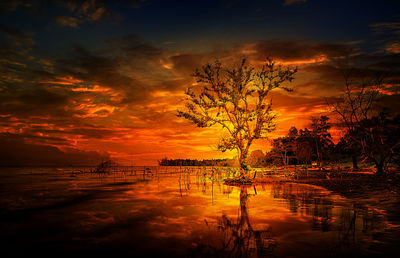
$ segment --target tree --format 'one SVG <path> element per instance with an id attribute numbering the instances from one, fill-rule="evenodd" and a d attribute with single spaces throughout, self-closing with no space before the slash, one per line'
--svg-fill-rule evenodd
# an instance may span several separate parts
<path id="1" fill-rule="evenodd" d="M 367 79 L 364 77 L 358 80 L 353 78 L 351 69 L 343 72 L 344 77 L 345 91 L 337 100 L 331 103 L 328 102 L 328 106 L 330 106 L 333 112 L 337 114 L 339 123 L 338 122 L 339 127 L 344 128 L 347 134 L 347 142 L 352 154 L 353 170 L 358 170 L 357 157 L 359 155 L 360 143 L 361 142 L 358 136 L 357 131 L 360 126 L 361 121 L 372 117 L 377 105 L 380 91 L 385 77 L 381 74 L 377 74 L 372 78 Z"/>
<path id="2" fill-rule="evenodd" d="M 378 115 L 371 118 L 362 120 L 359 128 L 357 128 L 356 132 L 359 136 L 361 148 L 365 158 L 368 159 L 374 163 L 377 170 L 377 175 L 383 175 L 385 166 L 395 155 L 399 155 L 400 139 L 400 114 L 393 118 L 390 118 L 387 112 L 383 111 Z"/>
<path id="3" fill-rule="evenodd" d="M 288 135 L 283 137 L 279 137 L 279 138 L 273 140 L 272 145 L 272 152 L 282 160 L 282 164 L 285 166 L 289 165 L 289 159 L 295 155 L 296 149 L 296 140 L 298 136 L 298 132 L 296 127 L 292 126 L 289 130 Z"/>
<path id="4" fill-rule="evenodd" d="M 262 150 L 255 150 L 251 152 L 248 158 L 248 164 L 252 167 L 259 167 L 264 165 L 265 163 L 265 156 Z"/>
<path id="5" fill-rule="evenodd" d="M 224 152 L 228 150 L 237 150 L 241 169 L 241 178 L 245 178 L 248 173 L 248 169 L 245 163 L 251 144 L 255 139 L 266 138 L 266 134 L 274 130 L 275 126 L 274 120 L 276 116 L 272 111 L 272 106 L 271 91 L 278 88 L 289 92 L 293 90 L 282 84 L 293 81 L 297 68 L 285 68 L 280 65 L 276 65 L 271 59 L 267 59 L 266 63 L 258 70 L 253 67 L 248 67 L 244 58 L 238 68 L 231 68 L 224 65 L 217 61 L 213 64 L 208 64 L 196 70 L 193 76 L 197 79 L 198 87 L 194 88 L 188 88 L 186 92 L 185 110 L 178 110 L 178 116 L 183 117 L 200 127 L 220 126 L 224 130 L 225 134 L 218 145 L 218 150 Z"/>
<path id="6" fill-rule="evenodd" d="M 300 161 L 306 165 L 308 165 L 312 163 L 313 149 L 312 145 L 313 139 L 312 134 L 306 127 L 304 130 L 300 129 L 299 131 L 299 135 L 296 140 L 296 158 Z"/>
<path id="7" fill-rule="evenodd" d="M 359 153 L 363 160 L 369 160 L 375 164 L 377 175 L 383 175 L 385 167 L 392 158 L 398 155 L 399 144 L 399 116 L 391 118 L 385 109 L 382 109 L 383 103 L 379 102 L 386 75 L 379 73 L 373 77 L 369 75 L 369 79 L 363 78 L 359 80 L 352 80 L 349 72 L 345 76 L 345 83 L 346 87 L 345 92 L 336 102 L 330 105 L 335 113 L 338 114 L 340 125 L 345 128 L 347 132 L 345 140 L 350 145 L 353 159 L 353 169 L 357 169 L 357 154 Z"/>
<path id="8" fill-rule="evenodd" d="M 324 157 L 327 151 L 332 144 L 333 146 L 331 135 L 328 131 L 331 127 L 330 123 L 327 121 L 329 121 L 329 117 L 321 115 L 323 116 L 319 117 L 313 117 L 311 118 L 312 122 L 311 126 L 313 139 L 313 144 L 315 149 L 317 160 L 317 164 L 320 168 Z"/>

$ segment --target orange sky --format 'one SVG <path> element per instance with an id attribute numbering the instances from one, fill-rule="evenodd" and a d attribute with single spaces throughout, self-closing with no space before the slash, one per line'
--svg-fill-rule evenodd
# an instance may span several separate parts
<path id="1" fill-rule="evenodd" d="M 138 71 L 135 64 L 115 58 L 105 74 L 101 74 L 102 67 L 97 67 L 96 63 L 87 63 L 94 66 L 92 70 L 86 67 L 87 74 L 68 72 L 59 75 L 51 80 L 40 80 L 41 91 L 36 94 L 49 94 L 51 98 L 59 95 L 67 97 L 54 103 L 54 107 L 45 107 L 50 113 L 40 115 L 18 116 L 6 113 L 1 116 L 3 122 L 0 131 L 25 136 L 25 142 L 32 144 L 39 143 L 57 147 L 63 151 L 74 149 L 106 153 L 123 164 L 154 165 L 163 157 L 208 159 L 213 158 L 232 158 L 236 152 L 221 153 L 217 151 L 215 146 L 223 132 L 220 128 L 198 128 L 182 118 L 175 117 L 177 109 L 182 107 L 185 89 L 194 83 L 191 73 L 198 67 L 217 58 L 226 63 L 234 63 L 244 57 L 248 58 L 251 64 L 257 67 L 262 63 L 266 52 L 273 49 L 278 55 L 280 50 L 273 41 L 256 44 L 239 45 L 223 51 L 214 51 L 193 54 L 161 52 L 155 57 L 143 59 L 144 64 Z M 307 44 L 298 47 L 294 42 L 294 47 L 307 49 L 309 58 L 305 58 L 304 54 L 297 56 L 281 58 L 274 58 L 279 63 L 290 66 L 296 66 L 300 69 L 291 85 L 295 90 L 289 94 L 280 90 L 273 92 L 273 106 L 278 115 L 276 120 L 277 130 L 270 135 L 270 139 L 285 135 L 291 126 L 295 126 L 299 129 L 309 126 L 311 116 L 329 115 L 325 104 L 326 98 L 337 96 L 342 91 L 344 84 L 331 60 L 350 50 L 338 45 L 336 51 L 325 51 L 319 45 Z M 68 60 L 68 64 L 82 68 L 80 63 L 94 58 L 95 53 L 83 52 L 74 59 Z M 269 140 L 259 140 L 253 144 L 252 149 L 269 150 Z M 50 60 L 39 60 L 44 69 L 53 69 L 57 64 Z M 387 95 L 393 95 L 391 85 L 386 85 Z M 335 129 L 331 133 L 337 138 L 340 133 Z"/>
<path id="2" fill-rule="evenodd" d="M 189 1 L 175 6 L 164 1 L 149 3 L 138 1 L 137 6 L 123 7 L 99 1 L 51 1 L 47 7 L 40 1 L 23 2 L 11 0 L 0 6 L 6 20 L 0 26 L 0 42 L 2 47 L 0 61 L 0 144 L 4 146 L 0 152 L 0 165 L 61 165 L 96 164 L 102 159 L 110 157 L 123 164 L 154 165 L 163 157 L 208 159 L 235 157 L 235 152 L 219 153 L 215 146 L 223 132 L 218 128 L 198 128 L 176 115 L 183 102 L 185 89 L 194 83 L 191 74 L 202 65 L 217 59 L 226 64 L 234 64 L 246 57 L 254 67 L 260 66 L 268 56 L 281 64 L 300 68 L 291 86 L 295 91 L 288 93 L 278 90 L 273 93 L 273 108 L 277 115 L 277 130 L 270 134 L 270 139 L 285 135 L 292 125 L 299 129 L 309 126 L 311 116 L 327 115 L 326 99 L 334 98 L 343 93 L 344 83 L 341 68 L 352 67 L 355 79 L 380 71 L 391 72 L 381 92 L 386 104 L 398 111 L 400 79 L 399 24 L 396 20 L 386 21 L 394 9 L 386 6 L 385 13 L 374 12 L 377 21 L 373 23 L 363 15 L 359 15 L 355 24 L 353 14 L 343 17 L 341 8 L 333 9 L 349 2 L 331 3 L 331 8 L 303 1 L 249 4 L 244 1 L 227 6 L 208 3 L 209 16 L 195 10 L 207 6 Z M 269 140 L 259 140 L 253 144 L 252 149 L 269 150 Z M 341 132 L 334 127 L 331 132 L 337 140 Z M 321 21 L 323 11 L 328 18 Z M 359 11 L 360 5 L 351 5 Z M 342 25 L 344 18 L 347 23 L 346 28 Z"/>

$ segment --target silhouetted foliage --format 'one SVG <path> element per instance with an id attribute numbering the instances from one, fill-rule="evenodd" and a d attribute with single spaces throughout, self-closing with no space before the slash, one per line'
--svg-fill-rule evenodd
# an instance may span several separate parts
<path id="1" fill-rule="evenodd" d="M 292 127 L 289 131 L 288 135 L 285 137 L 280 137 L 276 139 L 274 139 L 272 143 L 273 149 L 273 154 L 280 159 L 283 165 L 289 165 L 290 159 L 290 157 L 294 157 L 295 156 L 296 148 L 296 139 L 298 135 L 298 130 L 294 127 Z M 277 164 L 276 160 L 274 164 Z"/>
<path id="2" fill-rule="evenodd" d="M 245 163 L 251 144 L 255 139 L 266 138 L 268 133 L 275 129 L 275 124 L 274 120 L 276 116 L 272 111 L 272 101 L 270 97 L 271 91 L 275 89 L 280 88 L 286 91 L 292 91 L 292 89 L 282 85 L 287 82 L 291 82 L 294 78 L 297 68 L 284 68 L 268 58 L 266 62 L 259 71 L 252 67 L 248 67 L 244 58 L 237 68 L 230 68 L 223 65 L 217 61 L 213 64 L 208 64 L 196 70 L 193 76 L 196 78 L 198 85 L 196 88 L 188 88 L 186 92 L 186 110 L 178 110 L 178 116 L 183 117 L 194 123 L 199 127 L 210 127 L 216 125 L 221 126 L 226 134 L 222 137 L 217 149 L 223 152 L 229 150 L 238 150 L 239 163 L 241 167 L 241 177 L 247 176 L 247 167 Z"/>
<path id="3" fill-rule="evenodd" d="M 328 130 L 332 127 L 331 126 L 329 122 L 329 117 L 325 116 L 320 116 L 322 117 L 313 117 L 311 118 L 312 122 L 311 126 L 312 132 L 311 130 L 313 141 L 312 147 L 313 145 L 315 152 L 315 153 L 317 157 L 316 161 L 318 166 L 321 167 L 321 164 L 324 158 L 328 156 L 328 153 L 327 153 L 333 144 L 331 135 Z"/>
<path id="4" fill-rule="evenodd" d="M 334 101 L 328 104 L 337 116 L 339 121 L 338 126 L 347 132 L 344 140 L 352 156 L 353 166 L 354 171 L 358 169 L 357 158 L 360 154 L 365 157 L 365 153 L 362 153 L 361 144 L 361 140 L 359 137 L 358 133 L 362 120 L 367 120 L 371 118 L 377 110 L 380 93 L 384 80 L 384 76 L 380 74 L 365 76 L 358 80 L 352 73 L 352 70 L 347 70 L 343 72 L 344 76 L 345 92 Z"/>
<path id="5" fill-rule="evenodd" d="M 94 173 L 98 173 L 102 174 L 107 173 L 111 173 L 112 169 L 118 166 L 119 166 L 119 164 L 112 160 L 104 160 L 106 161 L 102 161 L 95 169 L 90 172 Z"/>
<path id="6" fill-rule="evenodd" d="M 383 175 L 385 166 L 389 162 L 395 157 L 399 155 L 400 139 L 400 115 L 391 118 L 387 112 L 384 111 L 379 113 L 379 115 L 366 119 L 360 120 L 360 126 L 356 128 L 357 138 L 361 146 L 362 153 L 364 158 L 373 162 L 376 167 L 378 175 Z"/>
<path id="7" fill-rule="evenodd" d="M 265 157 L 264 153 L 260 150 L 255 150 L 251 152 L 248 158 L 248 164 L 252 167 L 262 167 L 266 165 Z"/>
<path id="8" fill-rule="evenodd" d="M 280 164 L 284 165 L 295 164 L 311 164 L 312 160 L 316 161 L 318 165 L 329 159 L 329 153 L 333 148 L 334 145 L 329 132 L 330 127 L 329 118 L 325 116 L 311 118 L 312 122 L 311 126 L 312 130 L 306 128 L 298 131 L 296 127 L 291 127 L 287 135 L 273 140 L 271 153 L 275 158 L 274 164 Z"/>
<path id="9" fill-rule="evenodd" d="M 227 159 L 213 159 L 209 160 L 185 159 L 169 159 L 166 157 L 158 161 L 159 166 L 230 166 L 233 164 L 233 160 Z"/>
<path id="10" fill-rule="evenodd" d="M 299 164 L 311 165 L 312 161 L 313 153 L 313 149 L 312 145 L 313 139 L 311 132 L 306 128 L 303 130 L 299 130 L 299 135 L 296 140 L 296 157 L 297 159 Z"/>

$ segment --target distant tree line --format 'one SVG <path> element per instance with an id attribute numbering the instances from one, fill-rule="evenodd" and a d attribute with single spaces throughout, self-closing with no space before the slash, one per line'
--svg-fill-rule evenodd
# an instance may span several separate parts
<path id="1" fill-rule="evenodd" d="M 169 159 L 166 157 L 158 161 L 159 166 L 232 166 L 234 162 L 234 160 L 228 159 L 207 159 L 203 160 L 191 159 Z"/>

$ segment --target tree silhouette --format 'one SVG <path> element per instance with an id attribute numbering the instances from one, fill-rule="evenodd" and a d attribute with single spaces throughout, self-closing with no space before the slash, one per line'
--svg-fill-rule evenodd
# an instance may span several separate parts
<path id="1" fill-rule="evenodd" d="M 210 127 L 216 125 L 222 127 L 226 134 L 222 137 L 217 149 L 223 152 L 230 150 L 237 150 L 239 162 L 241 169 L 240 177 L 245 178 L 248 174 L 248 169 L 245 163 L 251 144 L 255 139 L 266 138 L 266 134 L 274 130 L 275 126 L 274 119 L 276 116 L 272 111 L 272 102 L 270 92 L 275 89 L 280 88 L 286 91 L 292 91 L 292 89 L 282 85 L 287 82 L 291 82 L 294 78 L 297 68 L 285 68 L 280 65 L 276 65 L 271 59 L 267 59 L 266 63 L 258 71 L 253 67 L 248 67 L 244 58 L 238 68 L 232 68 L 222 65 L 218 60 L 213 64 L 208 64 L 196 70 L 193 76 L 197 79 L 198 87 L 194 88 L 188 88 L 186 92 L 186 109 L 178 111 L 178 116 L 188 119 L 199 127 Z"/>
<path id="2" fill-rule="evenodd" d="M 214 248 L 209 245 L 209 249 L 214 251 L 202 255 L 202 256 L 223 257 L 267 257 L 272 256 L 273 252 L 277 245 L 277 241 L 274 237 L 268 226 L 262 229 L 257 228 L 253 228 L 248 211 L 248 204 L 250 197 L 256 195 L 256 189 L 254 185 L 254 194 L 248 193 L 247 187 L 242 185 L 240 188 L 240 205 L 237 218 L 229 218 L 224 214 L 218 221 L 218 229 L 223 235 L 222 240 L 222 244 L 220 248 Z"/>
<path id="3" fill-rule="evenodd" d="M 274 155 L 278 156 L 282 160 L 282 164 L 285 166 L 289 165 L 289 160 L 290 156 L 294 156 L 296 151 L 296 141 L 298 136 L 298 132 L 296 127 L 292 126 L 290 129 L 287 136 L 277 138 L 272 141 L 272 151 Z"/>
<path id="4" fill-rule="evenodd" d="M 400 138 L 400 115 L 390 118 L 387 112 L 383 111 L 378 115 L 371 118 L 362 120 L 359 127 L 356 132 L 359 136 L 362 152 L 364 156 L 375 164 L 377 171 L 377 175 L 383 175 L 385 165 L 395 156 L 399 156 Z"/>
<path id="5" fill-rule="evenodd" d="M 331 145 L 333 145 L 332 139 L 330 134 L 328 130 L 332 127 L 331 126 L 329 122 L 329 117 L 323 115 L 319 117 L 313 117 L 311 118 L 312 122 L 311 126 L 313 138 L 313 143 L 315 150 L 317 158 L 317 164 L 321 169 L 321 164 L 323 160 L 323 157 Z"/>
<path id="6" fill-rule="evenodd" d="M 344 70 L 343 73 L 344 77 L 345 91 L 341 96 L 334 101 L 328 104 L 331 108 L 333 112 L 337 114 L 339 122 L 339 126 L 346 130 L 347 136 L 347 142 L 352 154 L 353 169 L 358 170 L 357 157 L 360 153 L 360 149 L 361 141 L 357 132 L 361 125 L 362 120 L 370 119 L 374 115 L 374 111 L 376 110 L 380 93 L 384 80 L 385 75 L 377 74 L 373 77 L 371 76 L 365 77 L 365 76 L 360 79 L 355 78 L 353 70 Z"/>
<path id="7" fill-rule="evenodd" d="M 299 131 L 299 135 L 296 140 L 296 156 L 298 160 L 303 162 L 303 164 L 307 165 L 307 166 L 312 163 L 313 149 L 312 145 L 313 139 L 311 132 L 306 128 L 304 130 L 300 129 Z"/>

